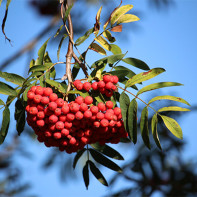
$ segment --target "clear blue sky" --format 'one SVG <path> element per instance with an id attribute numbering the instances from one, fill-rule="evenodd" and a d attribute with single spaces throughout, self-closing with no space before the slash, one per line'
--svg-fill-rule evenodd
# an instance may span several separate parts
<path id="1" fill-rule="evenodd" d="M 132 31 L 131 27 L 129 31 L 124 39 L 120 39 L 117 43 L 124 51 L 128 51 L 128 57 L 134 57 L 145 61 L 151 68 L 156 67 L 162 67 L 166 69 L 166 72 L 150 82 L 163 81 L 173 81 L 182 83 L 184 86 L 162 90 L 163 95 L 170 93 L 181 97 L 185 99 L 192 105 L 197 104 L 196 98 L 197 94 L 196 83 L 197 85 L 197 63 L 196 59 L 197 49 L 197 26 L 196 24 L 197 14 L 196 10 L 197 6 L 197 0 L 176 0 L 176 5 L 167 10 L 156 11 L 147 6 L 147 0 L 136 0 L 130 1 L 126 0 L 126 4 L 130 3 L 134 5 L 135 10 L 142 11 L 143 15 L 138 23 L 142 31 Z M 70 181 L 61 184 L 54 169 L 47 172 L 41 171 L 39 168 L 41 159 L 51 150 L 45 148 L 42 144 L 34 143 L 27 141 L 28 148 L 34 155 L 34 160 L 20 160 L 18 161 L 23 167 L 25 181 L 29 179 L 32 183 L 32 193 L 38 194 L 40 197 L 85 196 L 89 196 L 100 197 L 108 190 L 100 184 L 92 177 L 90 187 L 88 191 L 85 189 L 81 174 L 80 168 L 76 168 L 79 170 L 79 179 L 76 181 Z M 40 31 L 49 22 L 48 18 L 41 19 L 38 15 L 35 15 L 35 11 L 29 8 L 26 1 L 19 0 L 11 2 L 5 30 L 7 34 L 13 41 L 13 48 L 6 42 L 2 34 L 0 34 L 0 64 L 12 54 L 22 47 Z M 185 151 L 185 157 L 186 159 L 192 156 L 197 156 L 194 150 L 196 149 L 196 142 L 197 136 L 196 127 L 197 113 L 191 112 L 184 116 L 179 122 L 183 130 L 184 139 L 188 142 Z M 24 75 L 30 59 L 29 54 L 12 63 L 14 64 L 4 71 L 13 72 Z M 54 46 L 47 48 L 56 62 L 56 50 Z M 4 4 L 0 9 L 0 20 L 2 21 L 4 13 Z M 111 171 L 102 169 L 109 181 Z M 101 57 L 91 55 L 89 60 L 90 64 L 95 60 L 93 58 Z M 47 38 L 46 36 L 37 48 L 37 50 Z M 101 5 L 98 4 L 94 10 L 98 10 Z M 145 100 L 148 93 L 143 96 Z M 125 186 L 121 182 L 120 187 Z M 95 23 L 93 18 L 92 23 Z M 90 7 L 87 9 L 94 9 Z M 142 72 L 137 70 L 135 72 Z M 124 151 L 121 149 L 123 155 Z M 64 57 L 62 52 L 62 58 Z"/>

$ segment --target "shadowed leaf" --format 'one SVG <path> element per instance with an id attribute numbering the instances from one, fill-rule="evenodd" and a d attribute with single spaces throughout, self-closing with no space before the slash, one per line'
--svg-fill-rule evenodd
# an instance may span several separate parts
<path id="1" fill-rule="evenodd" d="M 83 177 L 86 188 L 88 189 L 89 183 L 89 175 L 88 162 L 86 162 L 85 166 L 83 168 Z"/>
<path id="2" fill-rule="evenodd" d="M 126 58 L 121 61 L 125 61 L 124 62 L 131 65 L 137 68 L 144 70 L 150 70 L 149 66 L 144 62 L 138 59 L 129 57 L 130 58 Z"/>
<path id="3" fill-rule="evenodd" d="M 95 43 L 93 43 L 89 46 L 89 50 L 90 49 L 101 54 L 102 55 L 106 55 L 106 52 L 102 47 Z"/>
<path id="4" fill-rule="evenodd" d="M 75 158 L 74 156 L 73 166 L 74 170 L 78 161 L 86 150 L 85 148 L 76 153 Z"/>
<path id="5" fill-rule="evenodd" d="M 10 95 L 15 96 L 17 95 L 17 92 L 10 86 L 9 85 L 2 82 L 0 82 L 0 94 Z"/>
<path id="6" fill-rule="evenodd" d="M 78 38 L 75 43 L 75 46 L 79 46 L 81 44 L 94 32 L 94 28 L 92 28 L 88 30 L 83 36 Z"/>

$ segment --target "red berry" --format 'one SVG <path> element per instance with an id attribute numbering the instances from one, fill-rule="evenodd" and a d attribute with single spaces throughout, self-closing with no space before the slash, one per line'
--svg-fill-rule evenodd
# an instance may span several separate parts
<path id="1" fill-rule="evenodd" d="M 102 80 L 98 82 L 98 88 L 104 88 L 105 86 L 105 82 Z"/>
<path id="2" fill-rule="evenodd" d="M 112 134 L 113 133 L 117 133 L 117 129 L 118 128 L 114 127 L 112 128 L 111 129 Z"/>
<path id="3" fill-rule="evenodd" d="M 117 121 L 116 123 L 116 127 L 122 127 L 123 125 L 122 121 Z"/>
<path id="4" fill-rule="evenodd" d="M 112 88 L 113 84 L 112 82 L 108 82 L 107 84 L 106 82 L 105 88 L 109 90 L 113 89 Z"/>
<path id="5" fill-rule="evenodd" d="M 116 125 L 116 121 L 112 120 L 110 120 L 109 125 L 109 127 L 114 127 Z"/>
<path id="6" fill-rule="evenodd" d="M 45 96 L 50 96 L 53 92 L 54 91 L 50 88 L 48 87 L 44 89 L 43 94 Z"/>
<path id="7" fill-rule="evenodd" d="M 75 113 L 79 111 L 79 104 L 72 102 L 71 102 L 69 107 L 71 112 Z"/>
<path id="8" fill-rule="evenodd" d="M 65 147 L 65 145 L 66 147 L 68 143 L 66 139 L 62 139 L 60 143 L 61 145 Z"/>
<path id="9" fill-rule="evenodd" d="M 51 94 L 50 94 L 49 98 L 51 102 L 55 102 L 58 98 L 57 94 L 53 93 Z"/>
<path id="10" fill-rule="evenodd" d="M 98 112 L 96 115 L 96 117 L 98 120 L 102 120 L 104 118 L 104 114 L 102 112 Z"/>
<path id="11" fill-rule="evenodd" d="M 83 137 L 84 135 L 84 133 L 82 129 L 81 129 L 77 131 L 77 137 Z"/>
<path id="12" fill-rule="evenodd" d="M 103 94 L 104 94 L 106 90 L 105 87 L 103 88 L 99 88 L 100 93 Z"/>
<path id="13" fill-rule="evenodd" d="M 50 124 L 48 127 L 49 130 L 51 131 L 55 131 L 56 129 L 55 124 Z"/>
<path id="14" fill-rule="evenodd" d="M 25 109 L 28 113 L 29 112 L 30 106 L 31 105 L 27 105 Z"/>
<path id="15" fill-rule="evenodd" d="M 42 96 L 40 95 L 35 95 L 33 99 L 34 103 L 36 103 L 36 104 L 40 103 L 40 102 L 42 98 Z"/>
<path id="16" fill-rule="evenodd" d="M 76 139 L 73 137 L 71 137 L 69 141 L 69 144 L 72 145 L 76 144 Z"/>
<path id="17" fill-rule="evenodd" d="M 66 127 L 64 128 L 70 129 L 72 126 L 72 122 L 65 122 L 64 126 Z"/>
<path id="18" fill-rule="evenodd" d="M 30 107 L 29 109 L 29 113 L 32 115 L 36 115 L 38 113 L 38 109 L 35 107 Z"/>
<path id="19" fill-rule="evenodd" d="M 53 135 L 54 138 L 58 140 L 59 139 L 62 137 L 60 132 L 55 132 Z"/>
<path id="20" fill-rule="evenodd" d="M 55 111 L 55 110 L 57 107 L 57 103 L 54 102 L 50 102 L 48 106 L 48 107 L 51 111 Z"/>
<path id="21" fill-rule="evenodd" d="M 34 92 L 30 91 L 28 91 L 27 98 L 31 100 L 33 100 L 34 96 L 35 96 Z"/>
<path id="22" fill-rule="evenodd" d="M 38 111 L 44 111 L 45 108 L 44 107 L 42 104 L 38 104 L 37 107 Z"/>
<path id="23" fill-rule="evenodd" d="M 93 124 L 93 125 L 95 128 L 99 128 L 100 126 L 100 122 L 99 121 L 95 121 Z"/>
<path id="24" fill-rule="evenodd" d="M 87 110 L 88 110 L 88 108 L 87 104 L 83 103 L 80 105 L 80 111 L 84 111 L 83 112 Z"/>
<path id="25" fill-rule="evenodd" d="M 66 116 L 64 115 L 60 115 L 59 118 L 60 121 L 65 122 L 66 120 Z"/>
<path id="26" fill-rule="evenodd" d="M 39 111 L 37 114 L 37 118 L 40 119 L 44 119 L 45 115 L 44 111 Z"/>
<path id="27" fill-rule="evenodd" d="M 84 113 L 84 118 L 90 119 L 92 116 L 92 112 L 90 110 L 86 110 Z"/>
<path id="28" fill-rule="evenodd" d="M 99 110 L 104 112 L 106 109 L 106 107 L 104 103 L 98 103 L 98 105 L 97 105 Z"/>
<path id="29" fill-rule="evenodd" d="M 42 96 L 41 102 L 43 105 L 47 105 L 49 102 L 49 98 L 45 96 L 43 98 Z"/>
<path id="30" fill-rule="evenodd" d="M 121 109 L 119 107 L 115 107 L 114 110 L 113 110 L 115 115 L 118 116 L 120 113 L 121 115 Z"/>
<path id="31" fill-rule="evenodd" d="M 106 90 L 105 93 L 106 96 L 108 97 L 112 97 L 113 95 L 113 91 Z"/>
<path id="32" fill-rule="evenodd" d="M 73 84 L 76 88 L 77 84 L 78 84 L 82 82 L 79 80 L 75 80 L 73 83 Z"/>
<path id="33" fill-rule="evenodd" d="M 85 136 L 89 137 L 90 136 L 92 135 L 93 131 L 90 129 L 86 129 L 85 132 Z"/>
<path id="34" fill-rule="evenodd" d="M 104 116 L 106 120 L 107 119 L 108 120 L 112 120 L 113 118 L 113 114 L 108 112 L 106 112 Z"/>
<path id="35" fill-rule="evenodd" d="M 106 102 L 106 106 L 108 109 L 112 109 L 114 104 L 113 103 L 112 101 L 108 101 Z"/>
<path id="36" fill-rule="evenodd" d="M 101 126 L 104 127 L 108 127 L 109 123 L 110 122 L 106 119 L 102 119 L 100 123 Z"/>
<path id="37" fill-rule="evenodd" d="M 51 137 L 52 135 L 53 134 L 49 131 L 45 131 L 44 133 L 45 137 Z"/>
<path id="38" fill-rule="evenodd" d="M 44 109 L 45 115 L 49 116 L 53 114 L 55 112 L 52 111 L 47 107 Z"/>
<path id="39" fill-rule="evenodd" d="M 83 88 L 83 83 L 79 82 L 81 83 L 77 83 L 75 87 L 76 87 L 77 90 L 82 90 Z"/>
<path id="40" fill-rule="evenodd" d="M 119 82 L 119 78 L 117 76 L 113 76 L 113 83 L 116 84 Z"/>
<path id="41" fill-rule="evenodd" d="M 85 98 L 85 102 L 88 106 L 89 105 L 93 103 L 93 98 L 90 96 L 86 96 Z"/>
<path id="42" fill-rule="evenodd" d="M 87 144 L 88 142 L 88 138 L 86 137 L 81 137 L 81 141 L 83 144 Z"/>
<path id="43" fill-rule="evenodd" d="M 61 110 L 63 113 L 64 114 L 68 114 L 70 110 L 69 105 L 63 105 Z"/>
<path id="44" fill-rule="evenodd" d="M 39 86 L 38 85 L 35 91 L 35 94 L 39 95 L 43 95 L 43 87 Z"/>
<path id="45" fill-rule="evenodd" d="M 62 121 L 58 121 L 57 123 L 56 121 L 56 129 L 60 130 L 64 129 L 64 123 Z"/>
<path id="46" fill-rule="evenodd" d="M 83 89 L 88 92 L 89 92 L 89 91 L 91 88 L 91 84 L 89 82 L 85 82 L 83 85 Z"/>
<path id="47" fill-rule="evenodd" d="M 55 101 L 58 107 L 62 107 L 64 104 L 64 100 L 61 98 L 59 98 Z"/>
<path id="48" fill-rule="evenodd" d="M 84 98 L 82 96 L 78 96 L 75 100 L 75 102 L 79 104 L 80 106 L 83 102 L 84 104 Z"/>
<path id="49" fill-rule="evenodd" d="M 93 90 L 98 90 L 98 82 L 93 82 L 91 86 Z"/>
<path id="50" fill-rule="evenodd" d="M 37 120 L 36 123 L 38 127 L 43 127 L 45 124 L 44 120 Z"/>
<path id="51" fill-rule="evenodd" d="M 78 120 L 84 119 L 83 118 L 83 113 L 80 111 L 79 111 L 75 114 L 75 118 Z"/>
<path id="52" fill-rule="evenodd" d="M 61 135 L 64 136 L 70 135 L 69 134 L 69 130 L 67 129 L 62 129 L 61 131 Z"/>
<path id="53" fill-rule="evenodd" d="M 106 113 L 112 113 L 110 114 L 114 115 L 114 113 L 113 109 L 108 109 L 107 108 Z"/>
<path id="54" fill-rule="evenodd" d="M 91 117 L 91 121 L 95 121 L 96 119 L 96 115 L 94 115 Z"/>
<path id="55" fill-rule="evenodd" d="M 37 88 L 37 86 L 32 86 L 30 90 L 31 91 L 35 93 L 35 92 Z"/>
<path id="56" fill-rule="evenodd" d="M 92 106 L 90 109 L 93 114 L 97 114 L 99 110 L 97 106 Z"/>
<path id="57" fill-rule="evenodd" d="M 58 121 L 58 117 L 54 115 L 51 115 L 49 118 L 49 122 L 52 123 L 56 123 Z"/>
<path id="58" fill-rule="evenodd" d="M 110 82 L 111 80 L 111 76 L 109 75 L 104 75 L 103 77 L 103 81 L 106 83 Z"/>
<path id="59" fill-rule="evenodd" d="M 117 86 L 116 85 L 112 85 L 112 88 L 111 88 L 114 92 L 117 88 Z"/>
<path id="60" fill-rule="evenodd" d="M 75 115 L 71 113 L 68 113 L 66 119 L 68 119 L 66 120 L 70 122 L 73 121 L 75 119 Z"/>
<path id="61" fill-rule="evenodd" d="M 56 108 L 54 112 L 56 116 L 60 116 L 61 114 L 61 109 L 60 108 Z"/>

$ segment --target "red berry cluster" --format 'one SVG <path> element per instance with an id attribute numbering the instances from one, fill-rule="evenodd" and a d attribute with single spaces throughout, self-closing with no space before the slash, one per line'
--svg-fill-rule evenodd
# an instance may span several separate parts
<path id="1" fill-rule="evenodd" d="M 82 83 L 80 80 L 75 80 L 74 83 L 73 83 L 77 90 L 84 90 L 88 92 L 92 89 L 96 91 L 98 90 L 101 94 L 105 94 L 107 97 L 111 97 L 113 94 L 113 93 L 117 88 L 115 84 L 117 84 L 119 80 L 117 76 L 108 75 L 104 75 L 102 80 L 94 82 L 92 84 L 89 82 Z"/>
<path id="2" fill-rule="evenodd" d="M 112 101 L 107 101 L 106 104 L 100 103 L 96 106 L 92 105 L 93 99 L 91 96 L 83 97 L 79 96 L 72 102 L 68 103 L 61 98 L 58 98 L 57 94 L 53 93 L 52 88 L 43 88 L 40 86 L 33 86 L 28 92 L 27 96 L 28 98 L 28 104 L 26 108 L 27 114 L 27 121 L 29 125 L 33 128 L 37 136 L 38 141 L 44 142 L 47 147 L 56 146 L 54 147 L 59 147 L 60 151 L 64 151 L 64 150 L 68 153 L 76 152 L 78 149 L 83 149 L 84 145 L 98 142 L 103 145 L 106 143 L 118 143 L 120 140 L 120 138 L 125 138 L 128 136 L 124 128 L 122 119 L 121 110 L 118 106 L 113 109 L 113 105 Z"/>

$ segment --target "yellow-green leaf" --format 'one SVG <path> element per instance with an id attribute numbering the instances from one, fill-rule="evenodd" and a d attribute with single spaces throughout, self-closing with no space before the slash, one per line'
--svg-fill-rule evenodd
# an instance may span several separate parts
<path id="1" fill-rule="evenodd" d="M 96 18 L 96 19 L 99 23 L 100 20 L 100 17 L 102 9 L 102 6 L 101 6 L 97 13 Z"/>
<path id="2" fill-rule="evenodd" d="M 156 68 L 149 70 L 150 71 L 140 73 L 134 76 L 130 79 L 127 82 L 125 86 L 126 88 L 132 86 L 136 84 L 150 79 L 164 72 L 166 70 L 162 68 Z"/>
<path id="3" fill-rule="evenodd" d="M 177 86 L 179 86 L 184 85 L 179 83 L 173 82 L 160 82 L 158 83 L 151 84 L 149 85 L 144 87 L 140 90 L 138 91 L 137 95 L 141 94 L 145 92 L 158 89 L 166 87 Z"/>
<path id="4" fill-rule="evenodd" d="M 53 87 L 56 87 L 57 88 L 59 92 L 63 93 L 67 92 L 66 91 L 64 88 L 59 82 L 48 79 L 47 79 L 44 81 Z"/>
<path id="5" fill-rule="evenodd" d="M 116 41 L 115 37 L 113 37 L 110 31 L 107 30 L 103 32 L 103 36 L 109 40 L 109 42 L 113 43 L 114 42 Z"/>
<path id="6" fill-rule="evenodd" d="M 183 137 L 182 130 L 179 124 L 172 118 L 162 115 L 160 115 L 166 127 L 170 130 L 172 134 L 176 136 L 177 138 L 182 139 L 183 139 Z"/>
<path id="7" fill-rule="evenodd" d="M 95 43 L 92 43 L 89 47 L 90 49 L 99 53 L 102 55 L 106 55 L 106 52 L 102 47 Z"/>
<path id="8" fill-rule="evenodd" d="M 180 102 L 186 104 L 190 106 L 190 104 L 185 100 L 179 97 L 172 96 L 168 95 L 164 95 L 162 96 L 158 96 L 151 99 L 151 100 L 147 103 L 150 104 L 156 101 L 161 100 L 170 100 Z"/>
<path id="9" fill-rule="evenodd" d="M 112 25 L 118 21 L 123 15 L 133 8 L 133 5 L 125 5 L 123 6 L 122 6 L 117 9 L 112 13 L 111 18 L 111 25 Z"/>
<path id="10" fill-rule="evenodd" d="M 189 109 L 176 106 L 171 106 L 167 107 L 164 107 L 158 110 L 158 112 L 169 111 L 191 111 Z"/>
<path id="11" fill-rule="evenodd" d="M 13 96 L 17 96 L 17 92 L 13 89 L 15 88 L 13 88 L 7 84 L 6 84 L 2 82 L 0 82 L 0 94 L 3 94 Z"/>
<path id="12" fill-rule="evenodd" d="M 114 54 L 122 54 L 122 51 L 120 47 L 114 44 L 109 45 L 111 46 L 111 52 Z"/>
<path id="13" fill-rule="evenodd" d="M 140 20 L 137 16 L 130 14 L 126 14 L 122 16 L 118 19 L 117 24 L 123 23 L 127 23 L 136 21 Z"/>
<path id="14" fill-rule="evenodd" d="M 0 99 L 0 105 L 5 105 L 5 102 L 4 104 L 3 100 Z"/>
<path id="15" fill-rule="evenodd" d="M 89 38 L 90 35 L 94 32 L 94 28 L 89 29 L 83 36 L 82 36 L 77 39 L 75 43 L 75 46 L 79 46 L 81 44 L 88 38 Z"/>
<path id="16" fill-rule="evenodd" d="M 111 50 L 111 46 L 110 45 L 102 36 L 99 36 L 95 38 L 96 41 L 107 50 L 110 51 Z"/>

